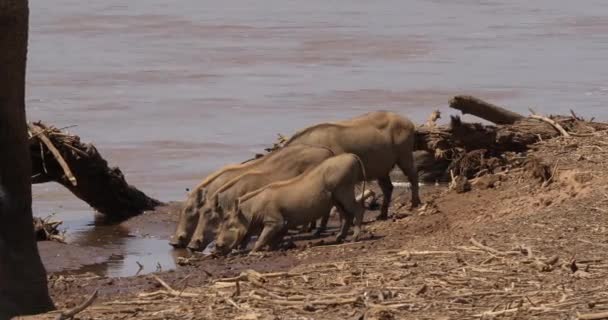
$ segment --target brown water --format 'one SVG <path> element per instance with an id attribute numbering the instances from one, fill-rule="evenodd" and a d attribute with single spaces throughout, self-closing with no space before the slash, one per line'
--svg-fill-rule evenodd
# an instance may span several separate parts
<path id="1" fill-rule="evenodd" d="M 422 123 L 433 107 L 449 114 L 446 101 L 455 94 L 472 93 L 526 114 L 529 106 L 542 113 L 566 113 L 573 107 L 581 116 L 608 119 L 608 67 L 608 8 L 604 0 L 586 1 L 461 0 L 327 1 L 178 1 L 91 1 L 58 0 L 52 1 L 32 1 L 28 74 L 28 113 L 30 120 L 43 120 L 58 126 L 79 125 L 71 130 L 94 144 L 113 165 L 119 165 L 130 182 L 160 200 L 178 200 L 207 173 L 225 163 L 244 160 L 273 141 L 279 132 L 287 134 L 316 122 L 343 119 L 372 110 L 391 109 Z M 55 211 L 68 228 L 71 241 L 78 243 L 84 234 L 99 232 L 90 225 L 94 216 L 90 208 L 56 185 L 35 185 L 35 214 L 42 216 Z M 172 267 L 171 250 L 160 240 L 145 241 L 127 236 L 111 238 L 124 250 L 123 264 L 129 264 L 144 256 Z M 111 275 L 126 275 L 119 266 Z"/>

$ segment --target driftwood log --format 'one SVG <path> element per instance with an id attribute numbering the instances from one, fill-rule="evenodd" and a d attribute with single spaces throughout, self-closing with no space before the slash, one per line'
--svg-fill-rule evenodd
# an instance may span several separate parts
<path id="1" fill-rule="evenodd" d="M 30 142 L 30 148 L 32 160 L 32 183 L 57 182 L 64 186 L 80 199 L 86 202 L 97 211 L 108 221 L 120 221 L 139 214 L 146 210 L 150 210 L 163 203 L 148 196 L 133 186 L 128 184 L 120 169 L 116 167 L 109 167 L 107 162 L 93 145 L 82 143 L 79 137 L 39 122 L 29 124 Z"/>
<path id="2" fill-rule="evenodd" d="M 461 95 L 463 96 L 456 96 L 450 100 L 449 104 L 451 108 L 456 109 L 461 111 L 463 115 L 470 114 L 491 122 L 498 124 L 512 124 L 525 118 L 524 116 L 506 109 L 474 97 Z"/>

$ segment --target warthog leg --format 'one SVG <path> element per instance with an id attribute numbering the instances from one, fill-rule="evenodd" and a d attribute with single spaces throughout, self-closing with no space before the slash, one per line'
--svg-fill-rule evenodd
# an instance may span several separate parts
<path id="1" fill-rule="evenodd" d="M 353 221 L 353 215 L 348 211 L 344 209 L 343 205 L 339 202 L 334 200 L 336 209 L 340 213 L 341 227 L 339 232 L 337 236 L 336 237 L 336 242 L 340 243 L 344 241 L 351 226 Z"/>
<path id="2" fill-rule="evenodd" d="M 384 220 L 388 218 L 388 209 L 392 198 L 393 186 L 390 178 L 387 174 L 387 176 L 380 178 L 377 180 L 383 194 L 383 201 L 381 207 L 381 212 L 377 219 L 380 220 Z"/>
<path id="3" fill-rule="evenodd" d="M 361 228 L 364 212 L 365 210 L 361 203 L 361 198 L 357 199 L 354 194 L 354 189 L 350 188 L 341 188 L 337 191 L 336 189 L 335 198 L 339 203 L 339 206 L 343 213 L 344 220 L 349 222 L 349 224 L 352 224 L 354 218 L 354 223 L 353 236 L 352 241 L 358 241 L 361 230 Z M 346 233 L 348 230 L 346 228 Z"/>
<path id="4" fill-rule="evenodd" d="M 251 239 L 252 235 L 252 233 L 248 230 L 242 241 L 237 245 L 237 248 L 240 250 L 245 250 L 247 247 Z"/>
<path id="5" fill-rule="evenodd" d="M 267 245 L 271 245 L 273 240 L 275 239 L 276 235 L 284 230 L 284 221 L 282 217 L 269 221 L 265 221 L 263 229 L 252 250 L 252 252 L 256 252 L 260 250 Z"/>
<path id="6" fill-rule="evenodd" d="M 331 212 L 337 209 L 333 208 L 332 209 L 329 214 L 327 214 L 322 217 L 321 220 L 319 227 L 316 230 L 313 235 L 316 237 L 320 237 L 322 233 L 326 230 L 329 218 L 331 214 Z"/>
<path id="7" fill-rule="evenodd" d="M 354 208 L 351 210 L 354 210 L 354 221 L 353 236 L 352 241 L 355 242 L 359 240 L 359 238 L 361 231 L 361 227 L 363 220 L 364 213 L 365 209 L 359 203 L 355 203 L 353 204 Z"/>
<path id="8" fill-rule="evenodd" d="M 277 232 L 274 236 L 270 243 L 270 250 L 276 250 L 280 249 L 280 247 L 285 236 L 288 232 L 289 228 L 288 230 L 287 225 L 283 226 L 282 230 Z"/>
<path id="9" fill-rule="evenodd" d="M 416 168 L 413 157 L 413 153 L 408 152 L 400 158 L 397 163 L 403 174 L 407 176 L 411 186 L 411 207 L 414 208 L 420 205 L 421 201 L 419 197 L 419 189 L 418 176 Z"/>

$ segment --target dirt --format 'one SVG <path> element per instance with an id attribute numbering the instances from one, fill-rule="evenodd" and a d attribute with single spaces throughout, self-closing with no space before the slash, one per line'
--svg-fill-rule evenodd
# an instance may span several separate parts
<path id="1" fill-rule="evenodd" d="M 100 295 L 92 306 L 78 316 L 82 319 L 211 319 L 215 318 L 256 319 L 574 319 L 579 314 L 591 314 L 608 311 L 608 296 L 605 292 L 608 276 L 608 264 L 606 228 L 608 224 L 608 134 L 601 132 L 592 137 L 559 138 L 536 144 L 526 157 L 534 156 L 550 169 L 551 175 L 545 183 L 523 168 L 496 173 L 497 177 L 471 180 L 472 191 L 459 193 L 444 186 L 429 188 L 423 196 L 424 206 L 411 212 L 406 207 L 408 195 L 398 188 L 391 210 L 394 219 L 374 222 L 377 211 L 368 211 L 362 242 L 335 244 L 332 239 L 333 228 L 321 239 L 311 239 L 303 235 L 295 235 L 296 248 L 255 256 L 237 255 L 219 258 L 195 256 L 173 271 L 123 278 L 107 278 L 91 274 L 69 275 L 49 274 L 49 285 L 58 309 L 70 308 L 81 302 L 97 288 Z M 160 234 L 174 218 L 166 211 L 143 215 L 126 222 L 133 226 L 154 217 Z M 183 296 L 172 296 L 155 278 L 159 277 Z M 38 317 L 44 319 L 53 317 L 56 313 Z M 225 279 L 241 275 L 238 279 Z"/>

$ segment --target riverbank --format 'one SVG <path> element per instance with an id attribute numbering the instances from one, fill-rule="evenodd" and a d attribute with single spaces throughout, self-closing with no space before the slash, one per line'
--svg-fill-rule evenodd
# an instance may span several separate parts
<path id="1" fill-rule="evenodd" d="M 371 222 L 378 212 L 367 212 L 366 234 L 361 242 L 332 245 L 330 236 L 325 238 L 326 245 L 315 239 L 307 248 L 306 240 L 296 241 L 297 249 L 268 253 L 261 257 L 235 256 L 219 258 L 181 260 L 182 265 L 175 270 L 122 278 L 108 278 L 85 273 L 75 276 L 51 274 L 48 279 L 52 295 L 60 309 L 71 308 L 98 288 L 100 297 L 78 317 L 82 319 L 120 319 L 127 317 L 151 319 L 218 318 L 253 319 L 297 318 L 308 319 L 474 319 L 496 317 L 515 319 L 552 319 L 608 311 L 604 282 L 608 274 L 607 242 L 605 234 L 608 223 L 608 156 L 608 133 L 596 132 L 593 136 L 569 138 L 560 137 L 534 144 L 525 158 L 535 157 L 552 169 L 549 182 L 543 182 L 522 166 L 492 175 L 491 184 L 482 179 L 474 181 L 471 192 L 461 193 L 440 186 L 424 195 L 425 206 L 410 213 L 402 206 L 408 196 L 399 191 L 391 211 L 396 217 L 391 221 Z M 171 216 L 164 212 L 136 217 L 128 223 L 139 223 L 146 219 Z M 156 277 L 163 280 L 174 292 L 163 287 Z"/>

